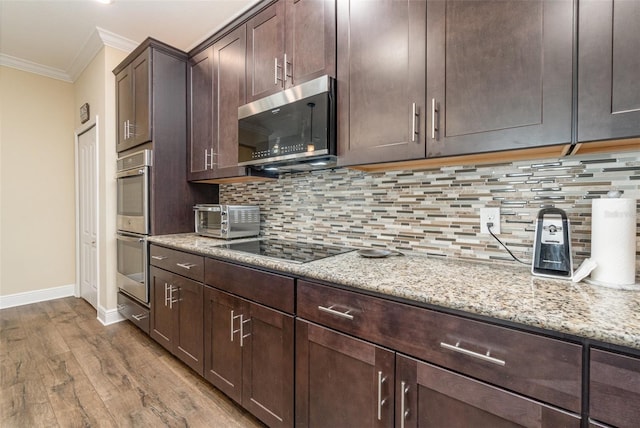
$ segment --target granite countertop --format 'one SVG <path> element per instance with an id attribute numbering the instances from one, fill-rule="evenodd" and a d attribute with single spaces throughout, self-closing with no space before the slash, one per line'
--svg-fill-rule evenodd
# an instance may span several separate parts
<path id="1" fill-rule="evenodd" d="M 149 241 L 178 249 L 226 259 L 308 278 L 320 280 L 446 308 L 453 309 L 548 330 L 633 348 L 640 350 L 640 291 L 626 291 L 561 280 L 548 279 L 532 276 L 528 268 L 501 263 L 472 262 L 432 257 L 417 253 L 379 259 L 364 258 L 351 252 L 303 264 L 295 263 L 219 248 L 226 241 L 189 234 L 150 236 Z"/>

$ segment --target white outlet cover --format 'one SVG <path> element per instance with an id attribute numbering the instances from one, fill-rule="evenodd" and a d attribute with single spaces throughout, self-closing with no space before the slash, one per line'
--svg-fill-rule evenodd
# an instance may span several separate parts
<path id="1" fill-rule="evenodd" d="M 485 234 L 489 234 L 489 231 L 486 225 L 489 222 L 493 223 L 491 231 L 495 234 L 500 234 L 500 207 L 486 207 L 480 209 L 480 219 L 481 233 Z"/>

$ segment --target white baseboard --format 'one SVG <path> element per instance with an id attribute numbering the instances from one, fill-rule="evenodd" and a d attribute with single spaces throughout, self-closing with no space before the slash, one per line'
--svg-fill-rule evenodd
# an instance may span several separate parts
<path id="1" fill-rule="evenodd" d="M 0 296 L 0 309 L 8 308 L 61 298 L 74 296 L 76 287 L 75 284 L 68 285 L 44 289 L 26 292 L 3 296 Z"/>
<path id="2" fill-rule="evenodd" d="M 99 305 L 97 318 L 104 326 L 127 320 L 119 313 L 117 309 L 106 309 Z"/>

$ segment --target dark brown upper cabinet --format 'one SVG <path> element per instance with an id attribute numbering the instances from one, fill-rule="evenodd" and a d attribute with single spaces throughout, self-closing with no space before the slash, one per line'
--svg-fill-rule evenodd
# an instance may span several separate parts
<path id="1" fill-rule="evenodd" d="M 146 48 L 142 53 L 116 74 L 117 122 L 118 123 L 116 150 L 120 152 L 152 140 L 152 128 L 151 124 L 152 114 L 151 109 L 152 103 L 151 99 L 152 48 Z"/>
<path id="2" fill-rule="evenodd" d="M 360 164 L 425 158 L 425 79 L 426 1 L 338 0 L 337 40 L 338 142 L 339 164 L 343 166 Z"/>
<path id="3" fill-rule="evenodd" d="M 501 1 L 460 1 L 456 0 L 395 2 L 363 0 L 338 0 L 338 128 L 339 162 L 342 166 L 420 159 L 566 144 L 571 142 L 572 98 L 573 7 L 571 0 Z"/>
<path id="4" fill-rule="evenodd" d="M 243 24 L 206 49 L 191 57 L 190 62 L 189 80 L 190 84 L 189 121 L 189 179 L 194 181 L 246 176 L 246 168 L 237 166 L 238 158 L 238 107 L 245 103 L 245 66 L 246 44 L 246 28 Z"/>
<path id="5" fill-rule="evenodd" d="M 564 144 L 571 142 L 572 94 L 573 5 L 571 0 L 501 1 L 468 1 L 447 0 L 427 2 L 427 53 L 426 57 L 427 97 L 427 158 Z"/>
<path id="6" fill-rule="evenodd" d="M 634 137 L 640 137 L 640 86 L 638 82 L 640 72 L 640 2 L 631 0 L 581 0 L 579 4 L 578 67 L 578 141 L 582 142 L 586 141 Z"/>
<path id="7" fill-rule="evenodd" d="M 335 0 L 278 0 L 247 21 L 247 103 L 256 100 L 325 74 L 335 77 Z"/>
<path id="8" fill-rule="evenodd" d="M 338 162 L 341 166 L 424 158 L 425 152 L 424 125 L 425 99 L 425 11 L 426 5 L 424 1 L 338 0 Z"/>
<path id="9" fill-rule="evenodd" d="M 211 159 L 213 151 L 213 136 L 214 132 L 213 125 L 213 45 L 190 58 L 189 65 L 189 139 L 188 147 L 189 165 L 188 175 L 190 180 L 205 179 L 210 177 L 213 166 Z"/>

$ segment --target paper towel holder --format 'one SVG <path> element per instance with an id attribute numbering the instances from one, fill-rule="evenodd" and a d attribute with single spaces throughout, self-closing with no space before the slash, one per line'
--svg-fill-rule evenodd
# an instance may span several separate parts
<path id="1" fill-rule="evenodd" d="M 559 208 L 551 207 L 540 209 L 537 217 L 531 271 L 533 275 L 555 278 L 572 279 L 573 270 L 570 233 L 570 222 L 565 212 Z"/>

